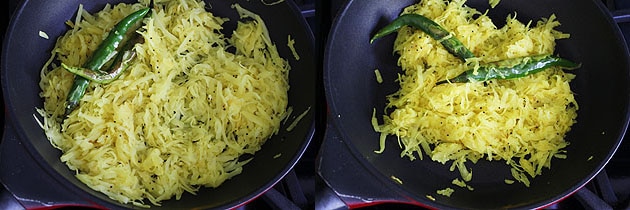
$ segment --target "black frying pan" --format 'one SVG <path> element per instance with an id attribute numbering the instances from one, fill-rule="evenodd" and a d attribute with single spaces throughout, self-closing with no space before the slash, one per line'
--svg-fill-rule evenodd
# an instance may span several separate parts
<path id="1" fill-rule="evenodd" d="M 410 203 L 440 209 L 446 208 L 469 209 L 521 208 L 528 209 L 542 207 L 564 198 L 582 187 L 600 171 L 612 156 L 622 140 L 628 125 L 629 87 L 629 72 L 628 49 L 619 29 L 599 0 L 574 1 L 570 0 L 502 0 L 499 5 L 488 13 L 498 26 L 502 26 L 508 14 L 518 13 L 517 18 L 524 22 L 546 18 L 555 13 L 561 24 L 557 29 L 571 34 L 571 38 L 557 41 L 556 53 L 583 64 L 581 68 L 573 72 L 578 76 L 571 84 L 579 105 L 577 122 L 565 138 L 571 143 L 567 148 L 568 159 L 554 159 L 549 170 L 543 170 L 543 174 L 533 179 L 530 188 L 518 183 L 507 185 L 503 180 L 511 178 L 509 167 L 502 161 L 489 161 L 481 160 L 475 165 L 468 163 L 473 172 L 473 179 L 469 184 L 474 187 L 474 191 L 453 187 L 457 190 L 449 197 L 437 195 L 436 190 L 452 187 L 451 181 L 460 176 L 457 171 L 449 172 L 450 163 L 443 165 L 428 159 L 411 161 L 400 157 L 400 150 L 394 136 L 388 139 L 385 152 L 381 155 L 373 152 L 379 148 L 379 134 L 374 131 L 370 123 L 373 108 L 377 108 L 377 116 L 382 115 L 386 102 L 386 96 L 400 88 L 395 80 L 401 71 L 396 64 L 397 57 L 392 53 L 393 40 L 397 37 L 393 34 L 370 45 L 369 39 L 378 30 L 398 16 L 404 7 L 413 4 L 418 0 L 349 0 L 334 21 L 327 43 L 324 58 L 324 80 L 327 100 L 330 110 L 330 120 L 350 152 L 367 171 L 378 181 L 367 185 L 383 185 L 394 194 L 386 197 L 389 201 Z M 483 12 L 489 7 L 487 0 L 469 0 L 466 4 Z M 385 81 L 381 84 L 377 83 L 373 71 L 378 67 Z M 404 184 L 397 184 L 390 176 L 398 177 Z M 378 198 L 365 198 L 368 202 L 378 203 Z M 432 201 L 425 195 L 432 195 L 436 200 Z M 324 180 L 335 178 L 323 176 Z"/>
<path id="2" fill-rule="evenodd" d="M 289 104 L 295 111 L 293 115 L 298 115 L 311 106 L 310 111 L 290 133 L 286 131 L 287 122 L 281 129 L 279 133 L 266 142 L 251 162 L 245 166 L 242 173 L 215 189 L 201 189 L 195 196 L 185 193 L 179 201 L 171 200 L 163 202 L 162 208 L 168 209 L 181 208 L 215 208 L 222 209 L 231 208 L 245 203 L 259 196 L 281 179 L 295 164 L 304 152 L 315 132 L 315 80 L 316 76 L 314 56 L 314 37 L 296 5 L 290 0 L 271 6 L 264 5 L 262 0 L 215 0 L 206 2 L 209 6 L 208 10 L 221 17 L 228 17 L 231 21 L 225 25 L 223 33 L 230 34 L 235 27 L 238 16 L 237 12 L 229 6 L 237 2 L 243 7 L 260 15 L 265 22 L 281 56 L 289 60 L 291 66 L 290 79 Z M 5 123 L 11 123 L 15 129 L 21 142 L 43 169 L 29 173 L 48 174 L 64 185 L 81 200 L 108 208 L 133 207 L 128 205 L 122 205 L 91 189 L 74 177 L 74 172 L 68 169 L 59 159 L 61 152 L 52 147 L 33 117 L 36 107 L 42 107 L 43 102 L 39 95 L 39 73 L 42 66 L 49 57 L 56 38 L 69 29 L 64 22 L 68 20 L 73 20 L 79 4 L 92 13 L 102 9 L 106 3 L 118 3 L 122 0 L 104 0 L 98 1 L 80 0 L 49 1 L 45 0 L 25 0 L 14 14 L 4 40 L 2 55 L 2 86 L 8 119 Z M 296 42 L 295 47 L 301 59 L 295 60 L 287 45 L 287 37 L 289 33 Z M 2 181 L 14 179 L 8 177 L 18 173 L 10 173 L 15 168 L 2 168 Z M 46 40 L 38 35 L 39 30 L 49 34 L 50 39 Z M 11 183 L 4 184 L 11 190 Z M 36 193 L 43 189 L 31 189 Z M 278 154 L 282 155 L 274 158 Z"/>

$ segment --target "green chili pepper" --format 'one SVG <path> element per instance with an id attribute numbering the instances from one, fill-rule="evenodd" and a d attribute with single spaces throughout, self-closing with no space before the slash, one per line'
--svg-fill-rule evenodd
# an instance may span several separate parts
<path id="1" fill-rule="evenodd" d="M 129 30 L 135 30 L 134 26 L 136 26 L 138 21 L 144 18 L 149 12 L 151 8 L 144 8 L 132 13 L 117 23 L 115 27 L 111 30 L 106 38 L 93 53 L 91 58 L 83 65 L 83 68 L 95 70 L 99 70 L 107 63 L 116 56 L 118 47 L 124 39 Z M 83 96 L 89 84 L 89 80 L 79 76 L 75 76 L 75 80 L 67 97 L 67 102 L 65 112 L 66 116 L 72 112 L 79 104 L 80 100 Z"/>
<path id="2" fill-rule="evenodd" d="M 136 52 L 133 48 L 137 43 L 140 43 L 145 40 L 138 34 L 134 32 L 134 37 L 123 46 L 120 52 L 116 57 L 107 71 L 89 69 L 82 67 L 76 67 L 68 66 L 62 63 L 62 67 L 68 71 L 84 78 L 88 80 L 102 84 L 106 84 L 111 82 L 118 78 L 127 68 L 133 59 L 135 58 Z"/>
<path id="3" fill-rule="evenodd" d="M 493 62 L 483 66 L 480 66 L 477 70 L 473 69 L 468 70 L 461 74 L 453 78 L 437 82 L 436 85 L 450 82 L 453 83 L 461 83 L 477 81 L 485 81 L 493 79 L 510 79 L 524 77 L 544 70 L 550 67 L 557 66 L 567 69 L 572 69 L 579 68 L 580 64 L 575 63 L 569 60 L 557 57 L 547 54 L 509 59 Z"/>
<path id="4" fill-rule="evenodd" d="M 430 19 L 418 14 L 403 14 L 386 26 L 377 32 L 370 41 L 371 43 L 378 39 L 390 34 L 398 30 L 404 26 L 411 26 L 419 29 L 426 33 L 434 39 L 440 42 L 450 53 L 463 60 L 474 57 L 474 54 L 468 49 L 457 39 L 439 25 Z"/>

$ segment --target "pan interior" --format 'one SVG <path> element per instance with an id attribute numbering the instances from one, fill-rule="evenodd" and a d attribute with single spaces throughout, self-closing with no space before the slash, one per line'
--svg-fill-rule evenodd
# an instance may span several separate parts
<path id="1" fill-rule="evenodd" d="M 608 14 L 597 1 L 550 1 L 540 0 L 528 1 L 504 0 L 488 13 L 498 27 L 504 25 L 506 15 L 517 13 L 517 18 L 523 22 L 545 18 L 555 13 L 561 24 L 558 30 L 571 34 L 571 38 L 557 41 L 555 53 L 582 63 L 582 68 L 575 70 L 576 78 L 571 84 L 579 105 L 577 122 L 565 138 L 570 144 L 567 148 L 568 159 L 553 159 L 551 169 L 545 170 L 532 181 L 530 188 L 518 183 L 507 185 L 503 180 L 511 178 L 509 167 L 504 162 L 480 160 L 477 164 L 467 163 L 473 172 L 473 179 L 469 184 L 474 187 L 473 191 L 455 187 L 450 182 L 460 176 L 457 171 L 449 172 L 450 162 L 445 165 L 432 161 L 426 156 L 421 160 L 410 161 L 400 157 L 400 149 L 394 136 L 388 138 L 384 154 L 377 154 L 379 134 L 374 131 L 370 123 L 373 108 L 380 117 L 386 104 L 386 96 L 395 92 L 400 87 L 395 80 L 402 71 L 396 64 L 397 57 L 391 52 L 395 35 L 388 36 L 370 45 L 369 38 L 379 29 L 398 16 L 403 8 L 417 2 L 412 0 L 398 1 L 355 0 L 348 2 L 333 24 L 328 41 L 324 59 L 324 77 L 327 100 L 330 107 L 332 120 L 345 142 L 357 159 L 381 181 L 394 188 L 404 196 L 438 208 L 537 208 L 560 199 L 577 190 L 601 170 L 619 145 L 627 127 L 628 115 L 628 50 L 619 30 Z M 482 12 L 488 9 L 488 2 L 483 0 L 470 0 L 466 4 Z M 436 190 L 452 187 L 456 191 L 449 197 L 437 195 Z M 373 70 L 379 68 L 384 83 L 377 84 Z M 395 184 L 392 175 L 401 180 L 404 184 Z M 427 195 L 434 197 L 435 201 L 428 200 Z"/>
<path id="2" fill-rule="evenodd" d="M 308 114 L 304 116 L 293 130 L 287 131 L 288 123 L 284 124 L 278 134 L 269 139 L 251 162 L 245 166 L 242 173 L 215 189 L 201 189 L 195 196 L 185 193 L 179 201 L 173 199 L 163 202 L 161 207 L 151 207 L 168 209 L 179 208 L 232 208 L 256 197 L 271 187 L 291 169 L 304 152 L 314 134 L 315 94 L 315 85 L 314 37 L 296 5 L 290 1 L 270 6 L 261 1 L 230 0 L 232 1 L 206 1 L 209 11 L 220 17 L 227 17 L 231 20 L 226 24 L 223 33 L 230 36 L 239 19 L 238 13 L 230 6 L 236 2 L 243 7 L 260 15 L 265 22 L 281 56 L 289 61 L 292 68 L 290 75 L 289 106 L 293 107 L 294 115 L 298 115 L 310 108 Z M 43 0 L 26 0 L 17 10 L 11 22 L 4 42 L 2 54 L 2 86 L 10 122 L 14 124 L 20 139 L 40 166 L 47 172 L 69 188 L 84 200 L 108 207 L 120 208 L 122 205 L 91 189 L 74 177 L 74 172 L 70 170 L 59 159 L 61 152 L 52 147 L 34 118 L 36 114 L 35 107 L 42 107 L 43 101 L 39 96 L 40 90 L 38 85 L 40 69 L 49 57 L 56 38 L 68 30 L 65 21 L 73 19 L 79 4 L 83 4 L 85 10 L 93 13 L 103 8 L 106 3 L 135 2 L 130 0 L 94 1 L 87 1 L 72 0 L 55 3 Z M 294 59 L 292 52 L 287 46 L 289 34 L 295 41 L 295 49 L 300 56 L 299 60 Z M 39 30 L 45 32 L 50 38 L 44 39 L 38 35 Z"/>

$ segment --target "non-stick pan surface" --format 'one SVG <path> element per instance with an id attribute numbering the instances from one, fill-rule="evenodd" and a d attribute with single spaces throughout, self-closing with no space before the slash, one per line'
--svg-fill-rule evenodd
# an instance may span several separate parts
<path id="1" fill-rule="evenodd" d="M 235 207 L 257 197 L 275 184 L 292 168 L 304 152 L 315 132 L 314 122 L 316 74 L 314 56 L 314 36 L 292 0 L 273 5 L 265 5 L 264 1 L 252 0 L 206 1 L 209 11 L 219 16 L 231 18 L 222 31 L 229 36 L 239 20 L 237 12 L 229 6 L 237 2 L 244 8 L 259 14 L 266 23 L 272 40 L 276 45 L 281 56 L 289 61 L 291 66 L 290 79 L 289 104 L 297 115 L 311 107 L 311 110 L 292 131 L 286 131 L 287 123 L 281 128 L 280 132 L 269 140 L 255 156 L 253 160 L 244 167 L 243 173 L 226 182 L 216 189 L 201 189 L 195 196 L 185 193 L 179 201 L 171 200 L 163 202 L 162 208 L 168 209 L 181 208 L 218 208 L 223 209 Z M 41 166 L 42 170 L 31 173 L 47 173 L 58 181 L 64 184 L 81 199 L 109 208 L 133 207 L 122 205 L 89 188 L 74 177 L 74 172 L 70 170 L 59 159 L 61 152 L 52 147 L 34 118 L 37 114 L 34 108 L 43 106 L 43 102 L 39 95 L 40 68 L 50 56 L 50 52 L 58 36 L 62 35 L 68 28 L 65 21 L 74 19 L 79 4 L 83 4 L 84 9 L 92 13 L 102 9 L 106 3 L 120 3 L 120 0 L 95 1 L 81 0 L 49 1 L 45 0 L 25 0 L 13 17 L 4 40 L 2 55 L 2 88 L 9 120 L 5 123 L 12 123 L 22 143 Z M 300 56 L 299 60 L 294 59 L 293 55 L 287 46 L 288 34 L 295 40 L 295 48 Z M 39 36 L 39 31 L 45 32 L 51 39 L 45 39 Z M 3 171 L 14 170 L 10 168 L 2 168 Z"/>
<path id="2" fill-rule="evenodd" d="M 542 175 L 532 179 L 530 188 L 518 183 L 509 185 L 504 183 L 504 179 L 511 179 L 509 167 L 502 161 L 492 161 L 480 160 L 477 164 L 467 163 L 473 174 L 473 179 L 469 184 L 474 187 L 473 191 L 452 186 L 451 181 L 460 176 L 457 171 L 449 172 L 450 162 L 445 165 L 431 161 L 429 157 L 413 161 L 400 157 L 401 151 L 394 136 L 387 139 L 385 153 L 377 155 L 374 151 L 379 149 L 379 134 L 374 131 L 370 123 L 373 109 L 377 109 L 377 117 L 383 114 L 387 95 L 394 93 L 400 87 L 395 80 L 401 70 L 396 64 L 397 57 L 393 53 L 393 41 L 396 36 L 392 35 L 370 44 L 369 39 L 375 32 L 398 16 L 404 7 L 418 2 L 414 0 L 385 1 L 381 0 L 350 0 L 334 20 L 327 43 L 324 58 L 324 80 L 327 100 L 330 110 L 330 119 L 351 152 L 379 182 L 365 184 L 383 184 L 394 189 L 405 202 L 419 203 L 436 208 L 481 209 L 504 208 L 538 208 L 563 198 L 580 188 L 599 172 L 613 155 L 621 141 L 628 125 L 629 87 L 629 75 L 628 50 L 618 27 L 598 0 L 575 1 L 567 0 L 502 0 L 496 8 L 490 10 L 488 14 L 498 26 L 503 26 L 506 15 L 517 13 L 517 18 L 524 22 L 546 18 L 555 14 L 562 25 L 556 29 L 570 34 L 571 38 L 557 41 L 556 53 L 582 64 L 582 68 L 573 71 L 578 77 L 570 83 L 579 105 L 577 122 L 566 136 L 568 143 L 566 159 L 554 159 L 549 170 L 543 170 Z M 466 4 L 483 12 L 489 8 L 487 0 L 469 0 Z M 438 195 L 436 191 L 450 186 L 456 191 L 449 197 Z M 376 82 L 374 69 L 379 69 L 384 81 L 381 85 Z M 392 177 L 399 179 L 403 184 L 398 184 Z"/>

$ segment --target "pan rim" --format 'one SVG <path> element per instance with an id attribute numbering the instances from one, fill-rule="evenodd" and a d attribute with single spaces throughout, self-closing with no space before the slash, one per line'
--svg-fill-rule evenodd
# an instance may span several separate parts
<path id="1" fill-rule="evenodd" d="M 9 56 L 9 43 L 20 35 L 12 32 L 16 30 L 18 22 L 24 12 L 26 6 L 32 0 L 24 0 L 19 4 L 14 12 L 7 28 L 3 43 L 1 61 L 2 59 L 2 84 L 3 98 L 5 102 L 5 123 L 11 125 L 21 143 L 25 146 L 29 156 L 34 160 L 39 168 L 48 175 L 58 182 L 65 183 L 64 187 L 71 192 L 97 204 L 112 208 L 133 207 L 128 204 L 122 204 L 110 199 L 103 199 L 85 191 L 78 186 L 74 185 L 71 181 L 62 175 L 51 165 L 46 163 L 46 158 L 38 151 L 25 133 L 29 132 L 16 120 L 24 114 L 16 111 L 19 106 L 11 101 L 16 96 L 8 89 L 15 89 L 16 86 L 14 82 L 8 80 L 7 74 L 9 74 L 7 60 Z M 271 179 L 266 181 L 264 185 L 248 194 L 248 195 L 232 201 L 226 201 L 222 206 L 214 206 L 214 208 L 233 208 L 248 203 L 262 195 L 283 179 L 294 167 L 302 157 L 317 132 L 316 127 L 316 122 L 315 111 L 317 107 L 315 103 L 310 104 L 304 103 L 306 106 L 310 105 L 313 110 L 306 115 L 300 122 L 307 131 L 303 133 L 304 139 L 298 139 L 300 144 L 295 148 L 295 153 L 289 158 L 287 164 L 282 167 Z M 291 14 L 295 19 L 296 23 L 302 27 L 295 29 L 298 33 L 305 33 L 305 40 L 301 40 L 308 48 L 303 51 L 314 54 L 315 39 L 313 33 L 306 20 L 301 14 L 298 6 L 292 1 L 284 1 L 280 6 L 285 7 L 293 13 Z M 297 63 L 310 62 L 314 65 L 314 60 L 305 58 L 294 62 Z M 131 0 L 116 0 L 116 2 L 138 2 Z M 312 67 L 313 72 L 308 73 L 315 75 L 316 69 Z M 209 0 L 202 0 L 208 4 Z M 233 3 L 243 2 L 236 0 Z M 287 54 L 286 58 L 291 58 Z"/>
<path id="2" fill-rule="evenodd" d="M 333 22 L 326 46 L 326 50 L 324 58 L 324 79 L 330 115 L 332 119 L 331 124 L 339 131 L 342 140 L 356 159 L 360 160 L 361 165 L 365 168 L 380 181 L 384 183 L 391 183 L 392 181 L 386 178 L 381 172 L 368 162 L 361 152 L 353 145 L 352 140 L 343 140 L 349 138 L 348 129 L 343 126 L 343 121 L 336 116 L 344 114 L 339 111 L 340 97 L 335 95 L 337 86 L 331 82 L 332 72 L 335 69 L 330 62 L 331 58 L 334 56 L 331 49 L 334 41 L 336 40 L 334 36 L 335 32 L 339 30 L 341 20 L 347 11 L 349 6 L 355 1 L 349 0 L 342 8 Z M 604 161 L 602 161 L 588 177 L 572 187 L 568 192 L 552 198 L 552 202 L 548 202 L 528 205 L 521 208 L 540 208 L 546 206 L 563 199 L 578 191 L 598 174 L 610 160 L 622 142 L 629 125 L 630 117 L 630 103 L 630 99 L 626 99 L 625 113 L 623 119 L 623 124 L 619 130 L 620 134 L 616 138 L 616 143 L 606 156 Z M 613 31 L 618 42 L 625 44 L 621 46 L 624 55 L 623 56 L 627 58 L 629 53 L 628 47 L 618 26 L 604 8 L 603 2 L 593 1 L 601 13 L 612 26 L 611 31 Z M 414 195 L 400 187 L 396 187 L 398 192 L 406 193 L 406 195 L 417 198 L 421 201 L 425 201 L 422 196 Z M 630 66 L 630 61 L 628 59 L 622 62 L 626 72 Z M 628 81 L 628 73 L 625 73 L 626 79 Z M 626 92 L 630 87 L 626 85 Z M 428 202 L 431 204 L 435 204 L 435 202 Z M 385 184 L 391 187 L 391 184 Z M 445 208 L 443 205 L 439 208 Z"/>

